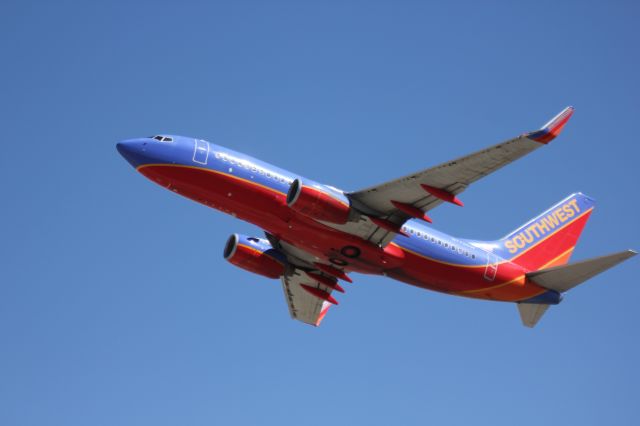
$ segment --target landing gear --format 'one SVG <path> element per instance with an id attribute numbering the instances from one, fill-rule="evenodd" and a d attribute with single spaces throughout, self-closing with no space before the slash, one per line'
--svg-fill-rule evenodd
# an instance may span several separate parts
<path id="1" fill-rule="evenodd" d="M 348 245 L 350 246 L 344 246 L 340 251 L 341 254 L 346 257 L 351 258 L 356 258 L 360 256 L 361 252 L 361 251 L 358 247 L 352 246 Z"/>

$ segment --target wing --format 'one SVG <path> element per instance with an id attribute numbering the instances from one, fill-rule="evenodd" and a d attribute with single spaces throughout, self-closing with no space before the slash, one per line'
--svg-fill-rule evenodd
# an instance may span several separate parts
<path id="1" fill-rule="evenodd" d="M 573 113 L 573 107 L 567 107 L 538 131 L 528 133 L 477 152 L 404 177 L 359 191 L 347 194 L 354 207 L 370 218 L 369 222 L 361 217 L 357 217 L 357 223 L 347 224 L 345 231 L 349 231 L 349 225 L 353 233 L 375 243 L 384 245 L 394 238 L 396 233 L 400 232 L 400 226 L 407 220 L 413 217 L 430 220 L 425 213 L 445 201 L 463 205 L 455 196 L 463 191 L 472 183 L 548 143 L 558 135 Z"/>
<path id="2" fill-rule="evenodd" d="M 290 314 L 292 318 L 311 325 L 318 326 L 324 318 L 333 302 L 320 297 L 322 295 L 330 296 L 332 290 L 323 286 L 319 283 L 309 279 L 305 272 L 299 269 L 293 269 L 281 278 L 283 290 Z"/>
<path id="3" fill-rule="evenodd" d="M 334 290 L 344 293 L 344 289 L 338 284 L 337 275 L 344 279 L 349 279 L 343 272 L 331 266 L 314 263 L 313 256 L 285 242 L 279 240 L 272 235 L 267 233 L 267 237 L 273 246 L 286 255 L 289 265 L 285 274 L 281 279 L 282 287 L 289 311 L 292 318 L 311 325 L 319 326 L 329 309 L 331 305 L 338 304 L 337 300 L 331 295 Z"/>

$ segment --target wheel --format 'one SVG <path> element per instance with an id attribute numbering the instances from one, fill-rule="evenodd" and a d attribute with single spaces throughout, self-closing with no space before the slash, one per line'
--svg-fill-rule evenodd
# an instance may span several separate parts
<path id="1" fill-rule="evenodd" d="M 360 256 L 361 252 L 361 251 L 358 247 L 352 246 L 348 245 L 350 246 L 344 246 L 340 251 L 343 256 L 350 258 L 356 258 Z"/>

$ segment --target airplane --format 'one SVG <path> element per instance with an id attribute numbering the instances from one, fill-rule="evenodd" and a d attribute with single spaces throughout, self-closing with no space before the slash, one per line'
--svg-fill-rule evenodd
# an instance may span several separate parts
<path id="1" fill-rule="evenodd" d="M 291 318 L 318 327 L 332 305 L 338 305 L 334 292 L 345 293 L 343 282 L 352 282 L 350 273 L 382 275 L 421 288 L 453 295 L 517 304 L 523 325 L 533 328 L 550 306 L 560 304 L 564 293 L 594 276 L 637 254 L 630 250 L 568 264 L 578 239 L 595 206 L 594 199 L 582 193 L 573 193 L 499 240 L 483 241 L 453 237 L 435 229 L 427 212 L 443 203 L 464 206 L 458 195 L 479 179 L 549 143 L 558 136 L 574 112 L 574 107 L 567 107 L 539 130 L 530 132 L 466 156 L 393 180 L 354 192 L 348 192 L 295 174 L 249 156 L 201 139 L 172 135 L 163 135 L 125 140 L 117 143 L 117 151 L 142 175 L 159 185 L 180 195 L 253 224 L 264 230 L 264 237 L 232 234 L 224 245 L 223 256 L 233 265 L 265 277 L 280 280 Z"/>

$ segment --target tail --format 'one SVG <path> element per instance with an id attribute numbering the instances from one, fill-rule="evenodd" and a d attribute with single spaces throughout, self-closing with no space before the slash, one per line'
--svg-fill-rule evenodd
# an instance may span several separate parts
<path id="1" fill-rule="evenodd" d="M 630 250 L 575 263 L 567 264 L 595 204 L 593 199 L 581 193 L 575 193 L 556 204 L 546 211 L 523 225 L 503 238 L 490 245 L 494 253 L 525 268 L 527 281 L 544 289 L 542 294 L 518 303 L 518 307 L 523 324 L 529 327 L 535 326 L 551 304 L 558 304 L 562 299 L 562 294 L 592 277 L 628 259 L 637 253 Z"/>
<path id="2" fill-rule="evenodd" d="M 632 250 L 627 250 L 620 252 L 574 263 L 568 265 L 556 266 L 525 274 L 528 280 L 554 294 L 560 295 L 600 273 L 605 271 L 630 258 L 638 254 Z M 545 298 L 537 299 L 535 298 L 524 302 L 518 303 L 518 307 L 522 321 L 525 326 L 534 327 L 550 305 L 543 302 Z M 560 301 L 561 297 L 556 301 Z"/>
<path id="3" fill-rule="evenodd" d="M 540 215 L 529 221 L 503 238 L 495 242 L 493 249 L 494 253 L 531 271 L 566 264 L 569 260 L 581 233 L 595 205 L 595 200 L 581 193 L 575 193 L 556 204 Z"/>

